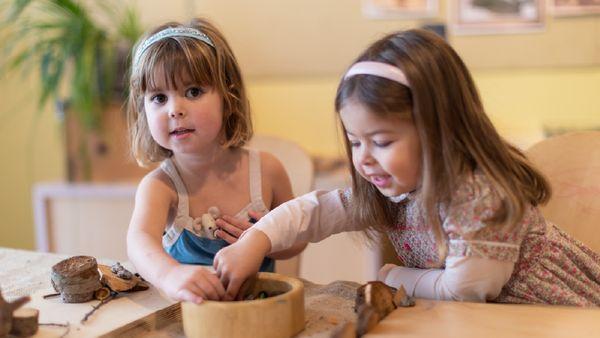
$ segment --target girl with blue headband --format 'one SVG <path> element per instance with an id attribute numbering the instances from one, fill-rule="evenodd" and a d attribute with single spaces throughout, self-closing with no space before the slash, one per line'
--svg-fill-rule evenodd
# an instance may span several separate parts
<path id="1" fill-rule="evenodd" d="M 236 243 L 216 254 L 215 267 L 230 297 L 235 296 L 242 282 L 255 271 L 265 254 L 290 247 L 298 241 L 318 241 L 338 232 L 364 229 L 378 231 L 388 236 L 403 266 L 387 265 L 380 267 L 378 279 L 394 287 L 403 285 L 411 296 L 433 299 L 483 302 L 532 303 L 591 306 L 600 306 L 600 256 L 544 218 L 538 207 L 549 199 L 551 192 L 546 179 L 531 165 L 522 152 L 502 139 L 486 115 L 471 75 L 458 55 L 442 38 L 423 30 L 410 30 L 388 35 L 371 45 L 346 72 L 338 87 L 335 105 L 343 127 L 353 183 L 351 189 L 314 192 L 283 204 L 264 217 Z"/>
<path id="2" fill-rule="evenodd" d="M 258 219 L 266 212 L 293 197 L 289 179 L 281 163 L 273 155 L 243 148 L 253 134 L 249 106 L 240 70 L 232 51 L 222 34 L 210 23 L 202 19 L 196 19 L 189 24 L 169 23 L 159 27 L 140 40 L 134 50 L 131 69 L 128 115 L 132 153 L 140 165 L 145 166 L 160 162 L 160 166 L 145 176 L 138 186 L 133 213 L 127 236 L 128 256 L 140 274 L 171 298 L 198 303 L 205 299 L 220 300 L 226 291 L 212 269 L 214 255 L 223 248 L 236 241 L 242 232 L 252 226 L 251 219 Z M 302 251 L 306 244 L 299 244 L 263 259 L 260 271 L 273 271 L 274 265 L 273 259 L 292 257 Z"/>

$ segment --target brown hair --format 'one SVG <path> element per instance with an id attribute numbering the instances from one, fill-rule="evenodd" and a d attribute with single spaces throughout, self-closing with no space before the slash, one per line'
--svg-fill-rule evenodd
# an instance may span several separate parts
<path id="1" fill-rule="evenodd" d="M 390 34 L 372 44 L 356 61 L 376 61 L 398 66 L 405 74 L 411 88 L 380 77 L 365 75 L 356 75 L 341 81 L 336 94 L 335 108 L 338 113 L 349 99 L 357 100 L 373 113 L 388 116 L 406 116 L 412 118 L 417 129 L 422 151 L 422 179 L 418 199 L 423 208 L 427 223 L 432 225 L 438 244 L 444 243 L 444 236 L 439 217 L 439 204 L 450 202 L 452 192 L 457 188 L 457 178 L 473 172 L 476 168 L 486 175 L 502 199 L 502 205 L 496 214 L 489 220 L 492 224 L 503 223 L 514 225 L 522 219 L 527 203 L 537 205 L 547 202 L 551 193 L 547 180 L 527 160 L 522 152 L 502 139 L 486 115 L 473 80 L 468 70 L 458 55 L 443 39 L 431 32 L 417 29 Z M 394 205 L 352 167 L 353 194 L 351 211 L 354 221 L 365 225 L 370 229 L 384 229 L 394 224 Z M 351 163 L 352 155 L 349 139 L 345 136 L 347 154 Z M 441 259 L 445 258 L 445 245 L 439 245 Z"/>
<path id="2" fill-rule="evenodd" d="M 151 136 L 144 111 L 144 92 L 154 87 L 158 81 L 164 80 L 170 87 L 174 88 L 181 83 L 183 71 L 187 73 L 196 84 L 214 87 L 223 99 L 223 132 L 225 139 L 224 147 L 242 147 L 252 136 L 253 132 L 249 105 L 240 69 L 232 51 L 224 37 L 211 23 L 204 19 L 194 19 L 188 25 L 172 22 L 162 25 L 148 33 L 137 42 L 136 46 L 141 45 L 149 36 L 168 27 L 189 27 L 197 29 L 204 33 L 212 40 L 214 47 L 193 38 L 177 36 L 162 39 L 150 45 L 142 55 L 136 65 L 132 65 L 130 77 L 127 111 L 132 156 L 143 166 L 162 160 L 172 155 L 171 151 L 158 145 Z M 157 69 L 162 69 L 166 79 L 157 79 Z"/>

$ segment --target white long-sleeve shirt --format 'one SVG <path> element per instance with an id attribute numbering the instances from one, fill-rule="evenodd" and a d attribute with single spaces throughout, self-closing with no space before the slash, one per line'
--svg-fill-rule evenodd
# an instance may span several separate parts
<path id="1" fill-rule="evenodd" d="M 417 297 L 448 300 L 481 301 L 491 300 L 497 297 L 504 286 L 509 280 L 514 268 L 514 261 L 479 257 L 475 255 L 459 256 L 448 256 L 445 260 L 445 269 L 422 269 L 396 266 L 381 278 L 386 284 L 396 287 L 403 285 L 408 293 Z M 252 227 L 265 233 L 271 242 L 271 251 L 275 252 L 288 248 L 298 241 L 318 242 L 331 235 L 345 231 L 362 230 L 353 222 L 349 221 L 343 199 L 343 192 L 339 190 L 329 191 L 315 191 L 283 204 L 273 210 Z"/>

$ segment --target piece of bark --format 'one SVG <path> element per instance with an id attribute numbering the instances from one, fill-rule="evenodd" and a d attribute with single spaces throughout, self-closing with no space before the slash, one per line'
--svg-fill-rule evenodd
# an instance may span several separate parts
<path id="1" fill-rule="evenodd" d="M 94 257 L 88 256 L 74 256 L 57 263 L 52 267 L 51 280 L 53 286 L 56 291 L 60 292 L 62 301 L 66 303 L 79 303 L 86 302 L 93 299 L 95 291 L 101 287 L 100 280 L 100 276 L 97 263 Z"/>
<path id="2" fill-rule="evenodd" d="M 382 318 L 379 317 L 378 313 L 375 308 L 370 305 L 365 303 L 360 306 L 357 310 L 356 336 L 361 337 L 375 327 Z"/>
<path id="3" fill-rule="evenodd" d="M 393 297 L 393 302 L 396 307 L 410 307 L 415 305 L 415 302 L 413 298 L 408 296 L 403 286 L 404 285 L 400 285 Z"/>
<path id="4" fill-rule="evenodd" d="M 132 290 L 137 284 L 141 282 L 141 278 L 133 274 L 130 279 L 126 279 L 120 278 L 117 274 L 113 272 L 110 266 L 100 264 L 98 267 L 101 273 L 101 284 L 108 286 L 111 290 L 119 292 Z"/>
<path id="5" fill-rule="evenodd" d="M 0 290 L 0 337 L 4 337 L 8 335 L 12 328 L 12 324 L 13 312 L 27 302 L 31 299 L 27 296 L 19 298 L 11 302 L 6 302 L 2 295 Z"/>
<path id="6" fill-rule="evenodd" d="M 38 324 L 39 310 L 32 308 L 21 308 L 13 311 L 12 328 L 10 333 L 19 337 L 28 337 L 34 335 L 38 330 Z"/>
<path id="7" fill-rule="evenodd" d="M 127 291 L 130 292 L 144 291 L 148 289 L 149 289 L 149 284 L 145 281 L 141 280 L 131 289 Z"/>
<path id="8" fill-rule="evenodd" d="M 395 309 L 396 307 L 393 301 L 394 296 L 390 287 L 379 281 L 373 281 L 361 286 L 357 291 L 357 295 L 355 303 L 355 307 L 356 311 L 362 304 L 367 304 L 373 307 L 373 308 L 378 314 L 380 319 L 382 319 Z"/>

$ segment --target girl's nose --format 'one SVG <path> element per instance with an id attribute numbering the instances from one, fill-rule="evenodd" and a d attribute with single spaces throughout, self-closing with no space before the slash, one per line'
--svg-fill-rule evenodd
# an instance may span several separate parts
<path id="1" fill-rule="evenodd" d="M 177 118 L 184 117 L 185 115 L 182 110 L 176 110 L 178 111 L 172 110 L 169 114 L 170 117 L 173 118 Z"/>
<path id="2" fill-rule="evenodd" d="M 173 98 L 170 103 L 171 103 L 169 109 L 169 116 L 172 118 L 180 118 L 185 117 L 185 110 L 183 106 L 181 101 L 177 98 Z"/>
<path id="3" fill-rule="evenodd" d="M 367 146 L 362 146 L 359 151 L 358 158 L 358 162 L 361 164 L 366 165 L 373 164 L 374 162 L 374 158 L 373 158 L 371 153 Z"/>

